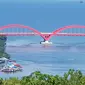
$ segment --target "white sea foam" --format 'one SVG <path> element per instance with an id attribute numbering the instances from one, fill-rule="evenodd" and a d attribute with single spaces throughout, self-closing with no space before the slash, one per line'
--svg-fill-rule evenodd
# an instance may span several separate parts
<path id="1" fill-rule="evenodd" d="M 21 40 L 17 40 L 9 41 L 7 42 L 7 46 L 11 45 L 16 46 L 25 45 L 30 43 L 32 42 L 26 39 L 19 39 Z"/>

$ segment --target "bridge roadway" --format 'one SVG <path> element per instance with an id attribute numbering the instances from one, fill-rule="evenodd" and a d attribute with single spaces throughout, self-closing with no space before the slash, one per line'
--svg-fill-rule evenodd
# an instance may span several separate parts
<path id="1" fill-rule="evenodd" d="M 1 36 L 36 36 L 34 35 L 39 36 L 39 34 L 31 32 L 26 33 L 22 32 L 22 33 L 17 32 L 13 32 L 9 33 L 10 32 L 7 33 L 3 32 L 5 33 L 0 33 Z M 55 36 L 85 36 L 85 33 L 56 33 L 58 34 L 53 34 Z M 41 32 L 42 35 L 53 35 L 51 34 L 53 33 L 49 33 Z"/>

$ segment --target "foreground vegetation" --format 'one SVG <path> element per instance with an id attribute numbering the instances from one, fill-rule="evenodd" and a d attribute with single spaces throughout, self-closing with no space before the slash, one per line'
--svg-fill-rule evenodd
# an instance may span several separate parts
<path id="1" fill-rule="evenodd" d="M 7 38 L 6 36 L 0 36 L 0 58 L 4 57 L 9 59 L 10 57 L 10 55 L 5 52 L 6 48 L 6 44 Z"/>
<path id="2" fill-rule="evenodd" d="M 67 73 L 63 74 L 65 75 L 61 77 L 62 76 L 57 75 L 53 76 L 54 75 L 43 74 L 39 71 L 33 72 L 31 75 L 22 77 L 22 79 L 14 78 L 4 79 L 0 78 L 0 85 L 85 85 L 85 76 L 80 72 L 82 71 L 76 70 L 78 71 L 74 71 L 73 69 L 70 69 Z"/>

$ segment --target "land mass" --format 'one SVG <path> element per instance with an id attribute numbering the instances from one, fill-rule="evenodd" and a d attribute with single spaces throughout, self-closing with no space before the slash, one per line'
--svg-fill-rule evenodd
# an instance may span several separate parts
<path id="1" fill-rule="evenodd" d="M 6 45 L 7 37 L 5 36 L 0 36 L 0 58 L 6 57 L 4 58 L 10 59 L 10 55 L 7 53 L 6 52 Z"/>

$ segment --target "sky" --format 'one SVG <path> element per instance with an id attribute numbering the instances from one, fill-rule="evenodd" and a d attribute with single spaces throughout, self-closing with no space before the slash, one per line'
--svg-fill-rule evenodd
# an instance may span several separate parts
<path id="1" fill-rule="evenodd" d="M 71 2 L 75 1 L 79 2 L 80 0 L 0 0 L 0 2 L 7 2 L 5 3 L 10 2 L 14 2 L 19 3 L 17 2 L 21 3 L 24 2 L 22 3 L 32 2 L 36 3 L 37 2 L 41 3 L 40 2 L 42 3 L 43 2 L 51 3 L 50 2 L 56 3 L 57 2 L 67 2 L 65 1 L 69 2 L 73 1 Z M 85 0 L 82 0 L 83 1 L 85 1 Z"/>

